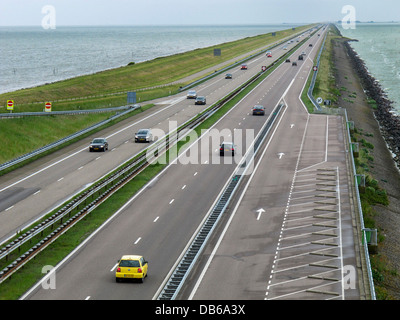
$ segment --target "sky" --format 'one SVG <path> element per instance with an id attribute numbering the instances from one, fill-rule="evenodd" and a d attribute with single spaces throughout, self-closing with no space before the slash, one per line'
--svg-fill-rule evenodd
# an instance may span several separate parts
<path id="1" fill-rule="evenodd" d="M 56 26 L 119 25 L 221 25 L 270 24 L 285 23 L 296 24 L 335 21 L 341 20 L 350 16 L 361 21 L 376 21 L 383 22 L 400 20 L 400 0 L 263 0 L 0 0 L 0 26 L 43 26 L 43 23 Z M 347 4 L 352 7 L 351 11 L 342 11 Z"/>

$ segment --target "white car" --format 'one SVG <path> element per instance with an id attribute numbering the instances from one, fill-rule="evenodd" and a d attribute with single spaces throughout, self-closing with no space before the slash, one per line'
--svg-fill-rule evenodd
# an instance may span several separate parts
<path id="1" fill-rule="evenodd" d="M 195 99 L 197 98 L 197 94 L 196 91 L 192 90 L 190 91 L 189 91 L 187 95 L 187 99 Z"/>

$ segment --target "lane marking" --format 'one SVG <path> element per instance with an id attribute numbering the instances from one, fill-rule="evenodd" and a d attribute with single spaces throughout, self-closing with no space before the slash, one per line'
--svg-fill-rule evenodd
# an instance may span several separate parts
<path id="1" fill-rule="evenodd" d="M 141 237 L 139 237 L 134 243 L 135 245 L 138 244 L 141 239 Z"/>

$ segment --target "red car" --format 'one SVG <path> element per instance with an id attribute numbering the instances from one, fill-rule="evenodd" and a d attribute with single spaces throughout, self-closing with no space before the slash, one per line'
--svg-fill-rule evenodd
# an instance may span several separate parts
<path id="1" fill-rule="evenodd" d="M 247 70 L 247 65 L 246 64 L 242 64 L 241 69 L 242 70 Z"/>
<path id="2" fill-rule="evenodd" d="M 272 57 L 272 53 L 271 52 L 267 52 L 266 55 L 268 58 Z"/>

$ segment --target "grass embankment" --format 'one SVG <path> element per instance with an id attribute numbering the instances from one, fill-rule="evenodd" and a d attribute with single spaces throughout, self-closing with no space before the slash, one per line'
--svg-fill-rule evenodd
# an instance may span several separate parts
<path id="1" fill-rule="evenodd" d="M 330 25 L 328 27 L 327 35 L 324 47 L 320 59 L 320 63 L 318 68 L 318 72 L 314 87 L 313 94 L 314 98 L 320 97 L 324 100 L 331 100 L 331 106 L 337 106 L 338 97 L 340 94 L 339 90 L 336 87 L 335 77 L 334 73 L 335 69 L 332 59 L 332 47 L 334 44 L 334 40 L 341 37 L 339 32 L 334 26 Z M 314 73 L 310 73 L 305 89 L 302 93 L 302 100 L 310 113 L 314 113 L 314 106 L 307 96 L 308 89 L 310 86 L 313 74 Z M 317 65 L 318 54 L 314 61 L 314 65 Z"/>
<path id="2" fill-rule="evenodd" d="M 13 300 L 17 299 L 35 283 L 41 279 L 44 275 L 42 271 L 45 266 L 55 266 L 99 227 L 124 204 L 153 178 L 168 165 L 157 163 L 151 165 L 115 193 L 103 203 L 64 234 L 27 264 L 19 271 L 0 285 L 0 300 Z M 262 77 L 241 92 L 205 121 L 194 129 L 199 137 L 204 130 L 209 128 L 228 111 L 274 70 L 279 66 L 277 64 L 263 75 Z M 187 139 L 178 142 L 177 150 L 179 154 L 184 152 L 185 148 L 193 142 Z M 167 163 L 175 159 L 170 159 L 167 151 Z M 18 256 L 10 257 L 10 261 L 17 258 Z M 2 262 L 5 266 L 9 262 Z M 51 212 L 48 216 L 52 215 L 55 212 Z M 26 230 L 20 232 L 23 234 Z"/>
<path id="3" fill-rule="evenodd" d="M 292 34 L 306 29 L 310 26 L 297 27 L 295 31 L 291 29 L 276 32 L 276 36 L 272 37 L 270 33 L 213 46 L 131 65 L 41 86 L 17 91 L 0 95 L 0 112 L 6 112 L 4 105 L 8 99 L 14 100 L 15 106 L 14 112 L 34 112 L 43 111 L 45 101 L 53 102 L 52 109 L 56 111 L 69 110 L 90 109 L 126 105 L 126 91 L 136 91 L 138 101 L 143 102 L 177 93 L 180 86 L 188 83 L 178 83 L 180 79 L 236 58 L 249 52 L 267 46 Z M 0 131 L 0 139 L 5 147 L 0 156 L 0 164 L 8 161 L 67 136 L 74 132 L 84 129 L 94 123 L 109 118 L 109 113 L 95 116 L 60 116 L 48 118 L 43 117 L 34 119 L 13 119 L 1 120 Z M 214 48 L 221 48 L 221 56 L 214 56 Z"/>

